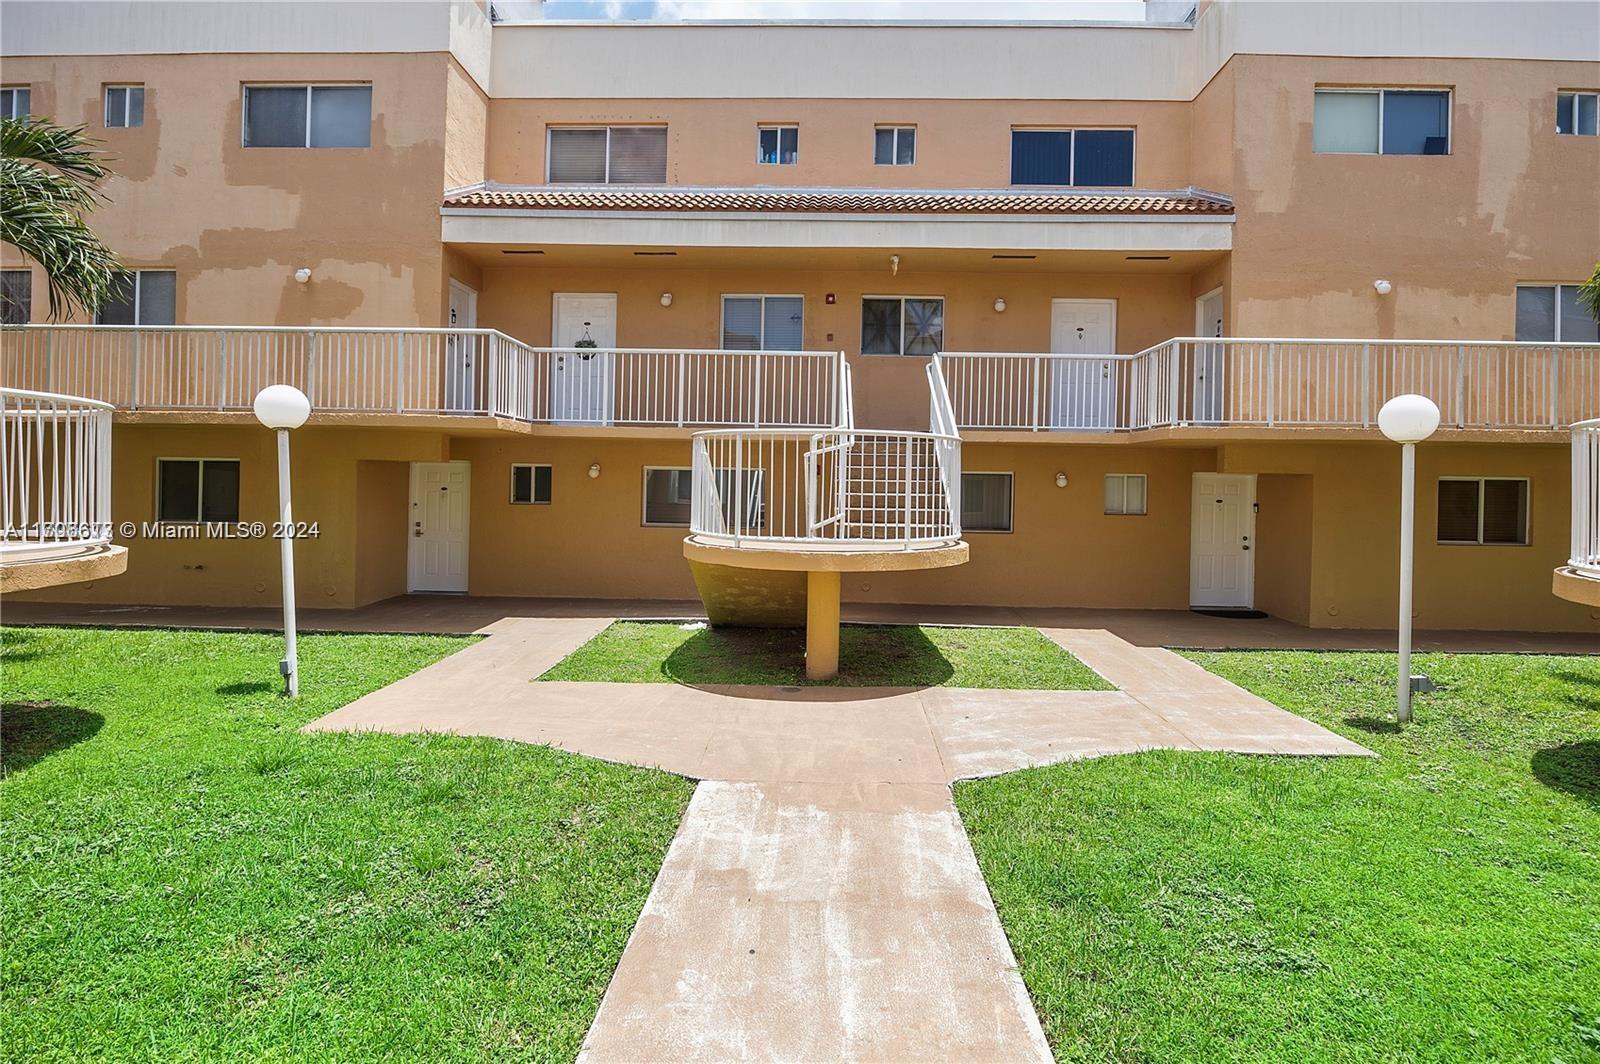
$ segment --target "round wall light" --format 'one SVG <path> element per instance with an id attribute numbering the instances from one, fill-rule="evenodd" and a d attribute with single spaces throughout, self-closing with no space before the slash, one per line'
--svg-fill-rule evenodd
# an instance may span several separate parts
<path id="1" fill-rule="evenodd" d="M 997 298 L 994 302 L 993 306 L 996 313 L 1003 313 L 1006 309 L 1006 302 L 1004 298 Z"/>
<path id="2" fill-rule="evenodd" d="M 310 268 L 306 267 L 297 268 L 293 275 L 296 282 L 302 285 L 307 284 L 311 278 L 312 272 Z"/>
<path id="3" fill-rule="evenodd" d="M 1068 475 L 1064 472 L 1057 472 L 1054 478 L 1054 482 L 1057 488 L 1065 488 L 1068 483 Z"/>
<path id="4" fill-rule="evenodd" d="M 660 305 L 664 307 L 671 307 L 673 300 L 673 295 L 669 292 L 663 292 L 660 297 Z"/>
<path id="5" fill-rule="evenodd" d="M 1373 286 L 1375 290 L 1381 297 L 1390 294 L 1393 287 L 1390 281 L 1383 279 L 1374 280 Z"/>
<path id="6" fill-rule="evenodd" d="M 592 464 L 587 471 L 589 478 L 596 479 L 601 475 L 601 465 L 597 462 Z"/>

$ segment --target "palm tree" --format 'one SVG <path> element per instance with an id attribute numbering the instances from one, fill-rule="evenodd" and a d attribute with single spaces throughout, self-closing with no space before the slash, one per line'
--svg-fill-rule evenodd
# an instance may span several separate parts
<path id="1" fill-rule="evenodd" d="M 1600 262 L 1597 262 L 1590 278 L 1579 287 L 1577 297 L 1579 302 L 1597 322 L 1600 322 Z"/>
<path id="2" fill-rule="evenodd" d="M 126 274 L 117 259 L 88 226 L 84 217 L 106 198 L 98 186 L 110 173 L 106 166 L 107 157 L 96 150 L 84 127 L 68 128 L 31 117 L 27 119 L 0 118 L 0 238 L 43 267 L 48 281 L 50 316 L 53 320 L 74 309 L 90 317 L 126 282 Z"/>

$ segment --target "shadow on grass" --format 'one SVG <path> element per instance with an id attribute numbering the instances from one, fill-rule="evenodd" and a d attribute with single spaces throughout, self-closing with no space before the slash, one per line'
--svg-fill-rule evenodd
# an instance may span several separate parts
<path id="1" fill-rule="evenodd" d="M 1395 721 L 1379 717 L 1363 716 L 1352 716 L 1344 718 L 1343 723 L 1347 726 L 1374 734 L 1397 734 L 1402 730 L 1399 724 Z"/>
<path id="2" fill-rule="evenodd" d="M 1600 741 L 1586 740 L 1538 750 L 1531 757 L 1531 768 L 1536 778 L 1549 787 L 1569 793 L 1591 805 L 1600 806 Z"/>
<path id="3" fill-rule="evenodd" d="M 215 688 L 216 694 L 225 696 L 253 694 L 266 692 L 278 689 L 282 684 L 269 681 L 243 681 L 221 685 Z"/>
<path id="4" fill-rule="evenodd" d="M 0 706 L 0 779 L 25 770 L 44 758 L 94 736 L 105 722 L 101 714 L 51 702 L 7 702 Z"/>
<path id="5" fill-rule="evenodd" d="M 673 650 L 662 663 L 662 672 L 670 681 L 690 686 L 751 685 L 782 686 L 920 687 L 940 685 L 954 675 L 954 667 L 920 629 L 913 626 L 845 626 L 841 629 L 840 670 L 836 678 L 816 684 L 805 679 L 805 637 L 803 629 L 726 627 L 700 630 Z"/>

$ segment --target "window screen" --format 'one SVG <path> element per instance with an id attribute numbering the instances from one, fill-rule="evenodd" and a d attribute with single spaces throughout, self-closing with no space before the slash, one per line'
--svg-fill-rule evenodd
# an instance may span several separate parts
<path id="1" fill-rule="evenodd" d="M 1319 92 L 1314 97 L 1313 150 L 1320 153 L 1378 153 L 1379 109 L 1380 97 L 1377 92 Z"/>
<path id="2" fill-rule="evenodd" d="M 130 128 L 143 126 L 144 113 L 144 90 L 142 86 L 108 86 L 105 91 L 105 127 L 110 128 Z"/>
<path id="3" fill-rule="evenodd" d="M 604 183 L 606 174 L 606 155 L 607 131 L 603 129 L 554 129 L 549 132 L 549 181 L 553 183 Z"/>
<path id="4" fill-rule="evenodd" d="M 862 353 L 874 354 L 932 355 L 943 349 L 944 303 L 943 298 L 911 297 L 867 297 L 862 302 Z"/>
<path id="5" fill-rule="evenodd" d="M 1578 299 L 1579 285 L 1575 284 L 1555 285 L 1519 285 L 1516 290 L 1515 336 L 1518 341 L 1531 342 L 1588 343 L 1600 342 L 1600 324 L 1583 308 Z"/>
<path id="6" fill-rule="evenodd" d="M 552 466 L 546 465 L 514 464 L 512 470 L 511 502 L 515 504 L 547 504 L 551 502 L 552 486 Z"/>
<path id="7" fill-rule="evenodd" d="M 175 324 L 176 275 L 174 271 L 143 270 L 130 273 L 96 314 L 97 324 L 158 326 Z"/>
<path id="8" fill-rule="evenodd" d="M 1072 185 L 1083 187 L 1126 187 L 1133 185 L 1134 135 L 1132 130 L 1079 130 L 1074 132 Z"/>
<path id="9" fill-rule="evenodd" d="M 0 324 L 27 324 L 31 319 L 31 271 L 24 269 L 10 269 L 0 271 Z"/>
<path id="10" fill-rule="evenodd" d="M 1440 543 L 1459 544 L 1524 544 L 1528 542 L 1528 480 L 1513 478 L 1454 478 L 1439 480 L 1437 538 Z"/>
<path id="11" fill-rule="evenodd" d="M 1068 185 L 1071 179 L 1072 130 L 1013 130 L 1012 135 L 1012 151 L 1011 184 L 1016 185 Z"/>
<path id="12" fill-rule="evenodd" d="M 1384 154 L 1448 155 L 1449 108 L 1450 93 L 1437 91 L 1386 90 L 1383 94 L 1383 117 L 1382 150 Z"/>
<path id="13" fill-rule="evenodd" d="M 283 87 L 250 86 L 245 89 L 243 144 L 248 147 L 305 147 L 306 131 L 308 96 L 305 86 Z"/>
<path id="14" fill-rule="evenodd" d="M 157 463 L 157 520 L 172 522 L 211 521 L 233 523 L 239 520 L 239 478 L 240 464 L 237 460 L 191 459 L 160 459 Z"/>
<path id="15" fill-rule="evenodd" d="M 1147 482 L 1145 474 L 1107 474 L 1104 481 L 1104 513 L 1111 515 L 1144 515 L 1147 511 Z"/>
<path id="16" fill-rule="evenodd" d="M 874 165 L 912 165 L 915 160 L 915 127 L 878 127 L 874 134 Z"/>
<path id="17" fill-rule="evenodd" d="M 685 468 L 649 468 L 644 471 L 644 523 L 648 525 L 668 525 L 685 526 L 689 525 L 692 496 L 692 470 Z"/>
<path id="18" fill-rule="evenodd" d="M 0 117 L 9 118 L 24 118 L 31 113 L 31 88 L 5 88 L 0 90 Z"/>
<path id="19" fill-rule="evenodd" d="M 368 85 L 298 86 L 246 86 L 244 95 L 243 144 L 248 147 L 366 148 L 370 146 L 372 106 L 372 87 Z"/>
<path id="20" fill-rule="evenodd" d="M 1370 90 L 1317 90 L 1314 97 L 1313 150 L 1320 153 L 1371 153 L 1422 155 L 1448 155 L 1450 92 L 1437 90 L 1374 89 Z"/>
<path id="21" fill-rule="evenodd" d="M 963 531 L 1012 531 L 1012 473 L 962 473 L 961 478 L 961 510 Z"/>
<path id="22" fill-rule="evenodd" d="M 609 164 L 608 181 L 612 183 L 664 183 L 666 178 L 667 132 L 665 126 L 640 128 L 614 128 L 610 130 Z"/>
<path id="23" fill-rule="evenodd" d="M 1600 93 L 1559 93 L 1557 97 L 1556 131 L 1561 134 L 1589 136 L 1597 136 L 1597 105 L 1600 101 Z"/>
<path id="24" fill-rule="evenodd" d="M 371 122 L 371 86 L 316 86 L 311 88 L 310 146 L 316 148 L 364 148 L 370 146 Z"/>

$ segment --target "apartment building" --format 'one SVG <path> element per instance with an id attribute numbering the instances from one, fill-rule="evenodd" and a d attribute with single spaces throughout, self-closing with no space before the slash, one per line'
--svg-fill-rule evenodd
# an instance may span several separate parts
<path id="1" fill-rule="evenodd" d="M 90 322 L 47 323 L 43 276 L 5 247 L 0 383 L 113 403 L 111 514 L 127 573 L 29 593 L 67 601 L 251 605 L 277 602 L 277 545 L 258 538 L 184 532 L 276 516 L 274 441 L 249 413 L 257 389 L 283 381 L 307 391 L 315 413 L 294 435 L 295 516 L 316 526 L 298 545 L 299 603 L 349 608 L 411 591 L 538 596 L 692 598 L 748 616 L 786 617 L 805 607 L 806 571 L 828 570 L 845 601 L 1260 610 L 1314 627 L 1392 626 L 1400 464 L 1375 415 L 1392 394 L 1421 391 L 1441 407 L 1441 430 L 1419 450 L 1416 616 L 1422 627 L 1600 631 L 1600 608 L 1551 596 L 1551 572 L 1569 558 L 1573 423 L 1600 416 L 1600 335 L 1575 298 L 1600 253 L 1600 10 L 1583 3 L 1212 3 L 1123 24 L 497 22 L 473 3 L 175 4 L 7 3 L 0 24 L 0 111 L 89 126 L 118 160 L 94 226 L 138 274 L 127 296 Z"/>

